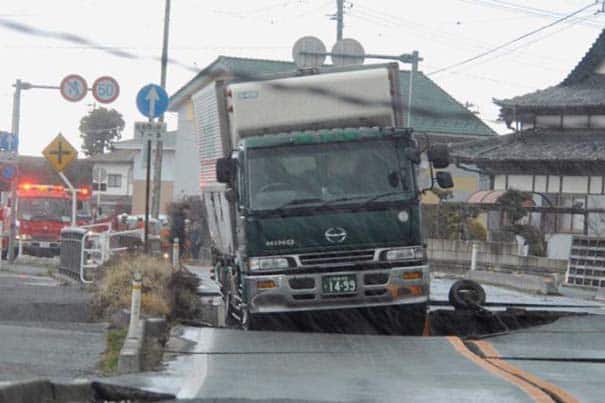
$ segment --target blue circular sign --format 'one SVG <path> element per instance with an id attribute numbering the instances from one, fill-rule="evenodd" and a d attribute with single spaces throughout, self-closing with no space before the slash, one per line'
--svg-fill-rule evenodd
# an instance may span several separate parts
<path id="1" fill-rule="evenodd" d="M 17 172 L 17 168 L 15 166 L 11 165 L 7 165 L 2 168 L 2 177 L 7 180 L 11 180 L 12 179 L 16 176 Z"/>
<path id="2" fill-rule="evenodd" d="M 145 116 L 151 118 L 159 117 L 168 109 L 169 99 L 167 92 L 160 86 L 155 84 L 149 84 L 141 88 L 137 95 L 136 102 L 138 110 Z"/>

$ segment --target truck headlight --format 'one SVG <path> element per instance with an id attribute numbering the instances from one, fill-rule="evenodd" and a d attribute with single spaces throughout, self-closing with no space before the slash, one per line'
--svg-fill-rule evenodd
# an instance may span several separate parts
<path id="1" fill-rule="evenodd" d="M 249 267 L 251 271 L 275 270 L 276 269 L 284 269 L 289 267 L 289 263 L 287 259 L 283 257 L 253 257 L 249 259 Z"/>
<path id="2" fill-rule="evenodd" d="M 412 247 L 408 247 L 392 249 L 387 251 L 385 255 L 385 260 L 418 260 L 425 259 L 425 248 L 421 246 L 416 246 Z"/>

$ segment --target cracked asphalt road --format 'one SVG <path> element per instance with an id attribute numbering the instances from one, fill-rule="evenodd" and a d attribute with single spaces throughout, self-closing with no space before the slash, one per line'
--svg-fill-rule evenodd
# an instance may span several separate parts
<path id="1" fill-rule="evenodd" d="M 13 266 L 0 271 L 0 381 L 21 380 L 44 377 L 58 380 L 62 379 L 96 375 L 98 363 L 104 350 L 105 324 L 91 322 L 88 306 L 89 294 L 78 286 L 66 285 L 48 275 L 48 269 Z"/>

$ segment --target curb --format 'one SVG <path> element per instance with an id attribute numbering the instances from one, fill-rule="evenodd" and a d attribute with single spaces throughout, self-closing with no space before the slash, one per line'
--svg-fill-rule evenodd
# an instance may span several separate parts
<path id="1" fill-rule="evenodd" d="M 129 333 L 126 337 L 124 344 L 120 352 L 118 360 L 118 374 L 128 374 L 142 371 L 141 370 L 142 362 L 142 353 L 145 334 L 145 320 L 140 320 L 132 334 Z"/>
<path id="2" fill-rule="evenodd" d="M 524 274 L 485 271 L 483 270 L 477 270 L 475 271 L 469 271 L 465 274 L 465 278 L 475 281 L 481 284 L 486 284 L 511 288 L 516 290 L 534 293 L 544 295 L 559 295 L 555 276 L 539 276 Z"/>
<path id="3" fill-rule="evenodd" d="M 153 318 L 141 319 L 135 328 L 133 334 L 128 334 L 120 351 L 118 359 L 118 367 L 117 371 L 119 375 L 136 373 L 144 370 L 145 363 L 146 342 L 149 346 L 149 343 L 162 337 L 166 331 L 167 327 L 167 321 L 163 318 L 151 317 Z"/>

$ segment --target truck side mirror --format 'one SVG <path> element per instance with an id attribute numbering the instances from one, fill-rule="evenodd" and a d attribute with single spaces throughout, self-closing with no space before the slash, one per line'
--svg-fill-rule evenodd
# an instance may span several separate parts
<path id="1" fill-rule="evenodd" d="M 235 174 L 235 164 L 233 159 L 229 158 L 221 158 L 217 160 L 216 167 L 216 173 L 217 181 L 221 183 L 230 184 L 232 183 L 233 178 Z"/>
<path id="2" fill-rule="evenodd" d="M 438 144 L 430 147 L 428 154 L 428 159 L 432 164 L 434 168 L 440 169 L 447 168 L 450 163 L 449 152 L 448 145 Z"/>
<path id="3" fill-rule="evenodd" d="M 405 157 L 413 163 L 416 164 L 420 164 L 421 160 L 421 158 L 420 151 L 415 147 L 409 147 L 405 148 L 404 153 Z"/>
<path id="4" fill-rule="evenodd" d="M 450 173 L 448 172 L 441 171 L 436 173 L 436 181 L 440 188 L 445 189 L 449 189 L 454 187 L 453 179 L 452 178 Z"/>

